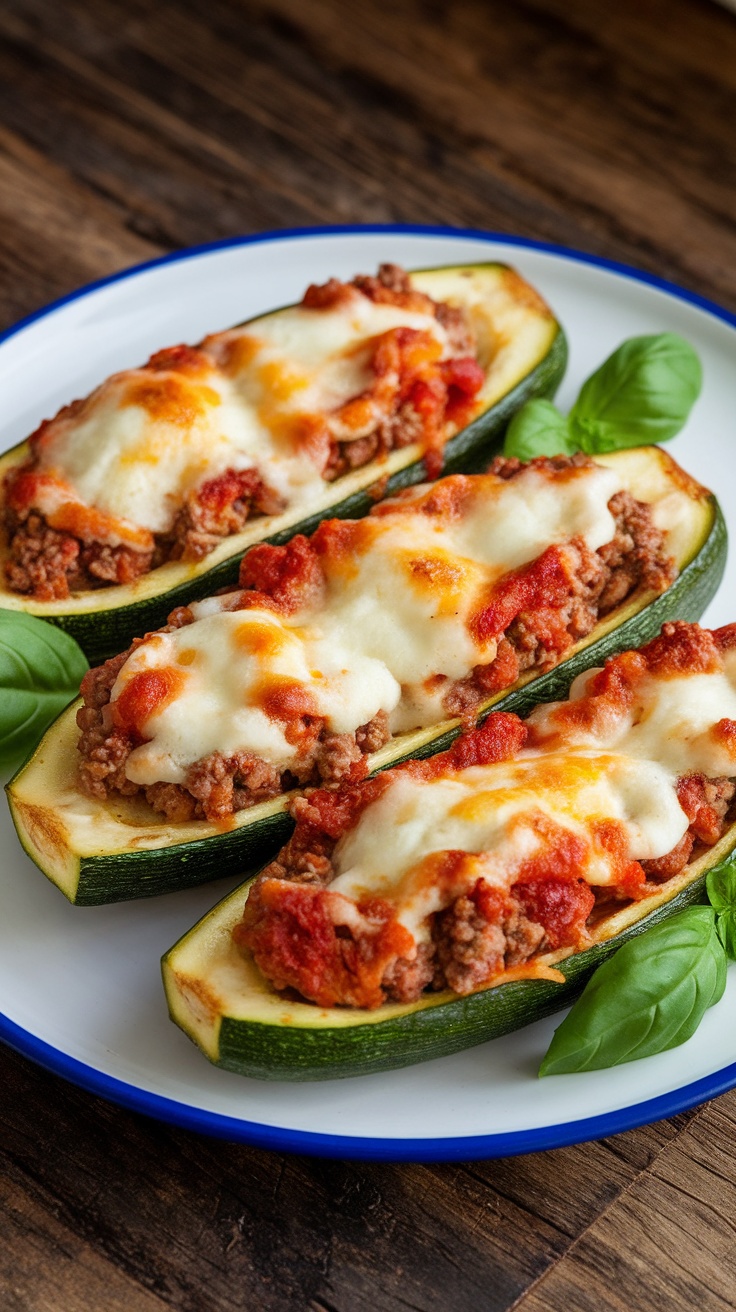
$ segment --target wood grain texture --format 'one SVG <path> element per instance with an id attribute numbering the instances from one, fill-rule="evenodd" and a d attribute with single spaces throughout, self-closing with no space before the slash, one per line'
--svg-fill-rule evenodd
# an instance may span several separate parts
<path id="1" fill-rule="evenodd" d="M 477 1307 L 493 1312 L 509 1308 L 621 1194 L 653 1166 L 683 1132 L 688 1116 L 609 1141 L 505 1161 L 466 1164 L 401 1166 L 333 1162 L 285 1157 L 184 1133 L 108 1106 L 7 1053 L 3 1058 L 4 1080 L 0 1088 L 1 1174 L 12 1170 L 14 1189 L 28 1212 L 53 1214 L 55 1221 L 141 1290 L 141 1312 L 147 1312 L 143 1290 L 186 1312 L 232 1312 L 245 1306 L 276 1312 L 308 1306 L 333 1312 L 399 1312 L 408 1306 L 426 1312 L 460 1312 Z"/>
<path id="2" fill-rule="evenodd" d="M 736 309 L 736 18 L 704 0 L 517 0 L 365 0 L 357 7 L 335 0 L 94 0 L 5 0 L 0 9 L 0 328 L 83 282 L 176 247 L 258 229 L 330 222 L 419 222 L 480 226 L 572 245 L 653 270 Z M 116 1109 L 3 1050 L 0 1054 L 0 1307 L 3 1312 L 229 1312 L 244 1308 L 274 1312 L 466 1312 L 723 1309 L 733 1306 L 736 1154 L 736 1094 L 681 1117 L 604 1142 L 506 1161 L 433 1166 L 370 1165 L 291 1158 L 200 1138 Z"/>
<path id="3" fill-rule="evenodd" d="M 736 1279 L 736 1180 L 734 1162 L 736 1099 L 729 1094 L 700 1114 L 582 1235 L 566 1256 L 517 1305 L 519 1312 L 546 1312 L 557 1307 L 576 1312 L 625 1312 L 633 1308 L 697 1308 L 702 1312 L 726 1312 L 733 1308 Z"/>

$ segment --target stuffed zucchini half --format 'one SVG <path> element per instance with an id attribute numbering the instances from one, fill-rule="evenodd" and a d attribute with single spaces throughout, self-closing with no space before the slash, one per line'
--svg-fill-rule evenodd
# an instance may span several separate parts
<path id="1" fill-rule="evenodd" d="M 242 553 L 256 542 L 283 542 L 297 532 L 310 532 L 326 515 L 356 518 L 366 514 L 376 499 L 421 480 L 430 471 L 478 468 L 518 407 L 532 396 L 554 395 L 568 358 L 564 333 L 543 300 L 515 271 L 499 263 L 431 269 L 406 275 L 395 266 L 382 266 L 378 277 L 311 287 L 302 302 L 207 338 L 196 348 L 176 347 L 158 353 L 142 368 L 115 375 L 82 402 L 75 402 L 0 459 L 5 544 L 0 562 L 0 605 L 51 620 L 73 635 L 93 662 L 116 654 L 138 635 L 163 623 L 172 608 L 236 582 Z"/>
<path id="2" fill-rule="evenodd" d="M 627 940 L 702 896 L 707 871 L 736 859 L 736 624 L 712 633 L 678 621 L 640 651 L 622 653 L 576 680 L 569 701 L 540 705 L 526 720 L 496 713 L 438 757 L 406 764 L 336 794 L 316 790 L 287 847 L 259 876 L 226 897 L 164 956 L 162 966 L 170 1015 L 214 1064 L 250 1077 L 296 1081 L 345 1077 L 396 1068 L 453 1053 L 529 1024 L 571 1002 L 598 963 Z"/>
<path id="3" fill-rule="evenodd" d="M 271 595 L 244 590 L 193 605 L 202 618 L 138 645 L 132 653 L 86 676 L 85 735 L 77 728 L 78 701 L 63 713 L 7 787 L 11 811 L 21 842 L 31 858 L 73 903 L 90 904 L 154 895 L 254 868 L 283 842 L 292 824 L 286 807 L 293 784 L 261 758 L 254 775 L 234 777 L 239 758 L 229 734 L 241 745 L 254 726 L 241 720 L 244 709 L 261 712 L 263 691 L 278 694 L 273 717 L 255 716 L 270 735 L 294 713 L 291 741 L 311 732 L 302 782 L 335 781 L 341 752 L 352 776 L 444 750 L 468 722 L 498 708 L 522 712 L 541 700 L 560 698 L 578 672 L 654 635 L 668 618 L 698 619 L 719 584 L 725 561 L 726 533 L 717 502 L 657 447 L 606 455 L 594 466 L 559 460 L 525 467 L 507 481 L 495 475 L 454 476 L 380 507 L 360 522 L 329 521 L 312 540 L 298 539 L 287 548 L 258 547 L 244 559 L 244 574 L 280 584 Z M 473 522 L 485 534 L 499 528 L 505 552 L 525 523 L 534 534 L 558 501 L 547 496 L 556 485 L 572 518 L 561 536 L 582 528 L 588 487 L 605 510 L 611 481 L 630 528 L 601 550 L 615 553 L 604 571 L 600 554 L 558 543 L 507 575 L 492 568 L 481 569 L 483 606 L 471 615 L 462 606 L 479 593 L 467 547 Z M 189 752 L 193 773 L 180 773 L 191 789 L 170 782 L 137 787 L 132 777 L 162 779 L 174 758 L 153 721 L 133 738 L 118 729 L 108 741 L 104 724 L 127 725 L 171 689 L 193 694 L 168 702 L 176 744 L 193 734 Z M 337 567 L 333 608 L 327 593 L 320 650 L 292 645 L 309 631 L 284 606 L 302 571 L 313 588 L 317 560 Z M 476 631 L 465 669 L 486 656 L 470 677 L 424 681 L 425 714 L 409 683 L 401 689 L 375 651 L 391 659 L 391 645 L 435 670 L 461 650 L 471 630 Z M 595 620 L 596 610 L 584 610 L 588 631 L 574 642 L 567 630 L 594 580 L 627 594 Z M 448 547 L 440 529 L 447 518 L 464 552 L 455 568 L 449 549 L 432 556 L 405 547 L 416 540 L 414 519 Z M 334 691 L 336 716 L 350 713 L 363 734 L 314 738 L 320 722 L 318 701 Z M 100 759 L 126 771 L 125 794 L 98 784 Z M 386 695 L 396 714 L 414 717 L 404 729 L 383 711 L 372 722 L 385 733 L 368 735 L 365 723 Z M 346 557 L 346 534 L 376 532 L 371 552 Z M 246 798 L 246 785 L 254 778 L 275 788 L 276 796 Z M 648 554 L 650 572 L 634 585 L 625 570 Z M 364 592 L 341 592 L 342 582 L 357 579 L 373 563 Z M 498 642 L 477 631 L 489 618 L 509 636 Z M 298 685 L 293 666 L 269 662 L 303 658 L 309 656 Z M 204 684 L 187 680 L 190 670 L 203 672 Z M 427 685 L 437 694 L 426 710 Z M 667 555 L 665 574 L 659 574 L 662 550 Z M 496 514 L 486 514 L 489 495 Z M 377 549 L 388 542 L 388 558 Z"/>

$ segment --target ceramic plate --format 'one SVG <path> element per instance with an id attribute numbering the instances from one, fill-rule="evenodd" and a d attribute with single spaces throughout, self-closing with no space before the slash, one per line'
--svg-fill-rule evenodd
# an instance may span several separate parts
<path id="1" fill-rule="evenodd" d="M 687 1044 L 671 1052 L 608 1071 L 538 1080 L 535 1073 L 559 1016 L 461 1054 L 388 1074 L 299 1086 L 256 1082 L 215 1069 L 168 1019 L 159 973 L 159 956 L 236 882 L 221 883 L 171 896 L 102 908 L 73 908 L 25 857 L 4 807 L 0 835 L 0 1038 L 53 1071 L 121 1104 L 187 1127 L 276 1149 L 348 1157 L 419 1160 L 496 1156 L 525 1152 L 607 1135 L 681 1111 L 736 1084 L 736 970 L 731 967 L 726 994 Z M 62 404 L 85 393 L 112 371 L 136 365 L 161 346 L 191 340 L 300 297 L 307 283 L 372 270 L 381 259 L 414 268 L 497 259 L 512 263 L 546 296 L 568 333 L 572 357 L 559 400 L 569 406 L 582 380 L 625 336 L 671 329 L 692 341 L 704 362 L 705 388 L 685 431 L 670 446 L 679 461 L 719 494 L 729 524 L 736 524 L 736 466 L 734 452 L 736 318 L 690 293 L 626 268 L 570 251 L 476 232 L 402 227 L 288 231 L 240 239 L 175 254 L 83 289 L 23 322 L 0 339 L 3 450 L 21 439 Z M 715 625 L 736 619 L 736 565 L 732 564 L 706 620 Z"/>

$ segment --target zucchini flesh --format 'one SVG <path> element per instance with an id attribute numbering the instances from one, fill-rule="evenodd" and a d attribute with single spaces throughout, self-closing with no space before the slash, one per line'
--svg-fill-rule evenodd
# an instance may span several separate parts
<path id="1" fill-rule="evenodd" d="M 241 533 L 226 538 L 200 562 L 170 562 L 127 584 L 76 593 L 69 599 L 43 602 L 13 593 L 0 581 L 0 606 L 33 614 L 60 625 L 78 641 L 91 663 L 97 663 L 127 648 L 133 637 L 163 624 L 173 608 L 237 583 L 239 562 L 246 549 L 258 542 L 283 543 L 297 533 L 310 534 L 325 517 L 357 518 L 366 514 L 375 502 L 370 490 L 380 480 L 389 478 L 382 495 L 390 495 L 425 478 L 422 448 L 417 443 L 392 452 L 326 485 L 318 500 L 305 508 L 289 508 L 280 515 L 259 517 L 248 523 Z M 485 464 L 513 413 L 532 396 L 553 396 L 565 370 L 568 346 L 562 329 L 542 299 L 511 267 L 496 263 L 430 269 L 410 275 L 417 289 L 467 309 L 477 333 L 479 358 L 487 377 L 479 396 L 482 409 L 473 421 L 444 445 L 445 473 L 476 470 Z M 29 457 L 25 441 L 0 457 L 0 487 L 6 473 Z M 7 549 L 0 551 L 0 580 L 4 578 Z"/>
<path id="2" fill-rule="evenodd" d="M 293 825 L 286 812 L 287 796 L 280 796 L 238 813 L 227 827 L 200 820 L 176 825 L 159 817 L 138 797 L 101 802 L 81 796 L 75 785 L 76 729 L 74 703 L 52 725 L 33 754 L 7 786 L 11 811 L 20 840 L 29 856 L 73 903 L 89 905 L 155 895 L 253 869 L 285 841 Z M 540 676 L 528 671 L 513 687 L 488 699 L 480 715 L 500 709 L 524 714 L 540 701 L 563 699 L 571 682 L 580 672 L 622 650 L 639 646 L 656 634 L 667 619 L 698 620 L 717 589 L 725 564 L 727 530 L 715 498 L 689 478 L 660 447 L 623 451 L 599 459 L 620 471 L 625 484 L 641 499 L 673 507 L 674 523 L 671 545 L 681 572 L 664 594 L 638 593 L 606 617 L 557 667 Z M 383 769 L 408 757 L 423 757 L 446 749 L 461 730 L 459 720 L 451 720 L 395 738 L 369 759 L 373 770 Z"/>
<path id="3" fill-rule="evenodd" d="M 235 1073 L 265 1080 L 300 1081 L 342 1078 L 399 1068 L 451 1054 L 514 1031 L 571 1004 L 597 966 L 627 940 L 702 897 L 707 873 L 717 864 L 736 862 L 736 828 L 734 824 L 715 846 L 645 900 L 627 905 L 597 924 L 591 947 L 577 953 L 568 948 L 544 955 L 535 965 L 539 978 L 516 977 L 461 998 L 449 991 L 425 996 L 410 1004 L 386 1004 L 372 1011 L 355 1008 L 322 1008 L 310 1003 L 286 1000 L 271 988 L 252 961 L 232 944 L 232 929 L 241 917 L 249 886 L 241 886 L 225 898 L 170 949 L 162 959 L 163 980 L 171 1019 L 193 1040 L 211 1062 Z M 543 977 L 559 971 L 565 982 Z"/>

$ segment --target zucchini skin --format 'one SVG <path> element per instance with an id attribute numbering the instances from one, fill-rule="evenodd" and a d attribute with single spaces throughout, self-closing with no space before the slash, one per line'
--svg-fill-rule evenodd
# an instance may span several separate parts
<path id="1" fill-rule="evenodd" d="M 289 814 L 284 811 L 259 821 L 250 827 L 228 830 L 210 840 L 199 840 L 155 852 L 156 862 L 149 860 L 151 852 L 139 851 L 80 858 L 79 882 L 73 905 L 90 906 L 156 896 L 211 882 L 236 872 L 254 870 L 283 845 L 294 826 Z"/>
<path id="2" fill-rule="evenodd" d="M 162 626 L 173 608 L 210 595 L 219 589 L 236 584 L 243 551 L 240 547 L 231 557 L 158 594 L 124 605 L 87 611 L 79 613 L 53 614 L 35 610 L 31 600 L 27 609 L 68 632 L 79 644 L 92 665 L 97 664 L 127 648 L 134 637 Z M 567 339 L 560 325 L 556 323 L 556 333 L 546 354 L 514 387 L 445 444 L 443 474 L 477 472 L 485 467 L 498 446 L 511 417 L 526 401 L 534 397 L 553 397 L 564 375 L 568 358 Z M 376 501 L 370 485 L 272 534 L 266 534 L 257 541 L 281 545 L 299 533 L 309 535 L 324 518 L 359 518 L 367 514 Z M 382 499 L 426 478 L 424 459 L 419 459 L 392 475 L 381 495 Z M 376 468 L 376 481 L 381 479 L 380 468 Z M 4 604 L 0 589 L 0 607 Z"/>
<path id="3" fill-rule="evenodd" d="M 673 899 L 615 937 L 557 963 L 556 967 L 565 975 L 565 984 L 544 980 L 518 980 L 402 1016 L 355 1027 L 314 1028 L 273 1025 L 224 1017 L 220 1025 L 218 1059 L 214 1064 L 232 1072 L 258 1079 L 299 1082 L 344 1078 L 397 1069 L 455 1053 L 502 1036 L 544 1018 L 572 1004 L 595 969 L 622 944 L 686 906 L 703 900 L 705 874 Z"/>
<path id="4" fill-rule="evenodd" d="M 149 850 L 80 858 L 79 884 L 74 902 L 78 905 L 92 905 L 156 895 L 208 882 L 233 872 L 254 870 L 289 838 L 294 823 L 284 811 L 254 824 L 223 832 L 215 838 L 179 845 L 155 853 L 155 864 Z M 715 522 L 705 543 L 668 590 L 623 624 L 520 689 L 510 691 L 485 713 L 501 710 L 525 715 L 539 702 L 563 699 L 575 676 L 625 649 L 638 647 L 656 635 L 667 620 L 678 619 L 693 621 L 698 620 L 718 589 L 725 568 L 727 535 L 723 514 L 714 498 Z M 421 759 L 447 749 L 461 731 L 460 726 L 439 736 L 411 755 Z M 390 764 L 396 764 L 405 757 L 396 757 Z"/>
<path id="5" fill-rule="evenodd" d="M 162 957 L 161 967 L 170 1016 L 213 1064 L 240 1075 L 262 1080 L 300 1082 L 345 1078 L 397 1069 L 459 1052 L 539 1021 L 573 1002 L 597 967 L 628 940 L 658 924 L 685 907 L 703 901 L 708 871 L 736 867 L 736 823 L 715 847 L 698 859 L 691 873 L 683 872 L 668 896 L 665 887 L 646 902 L 611 913 L 609 920 L 624 919 L 618 930 L 602 921 L 592 946 L 556 960 L 558 953 L 541 960 L 564 975 L 563 983 L 543 978 L 511 980 L 461 998 L 453 994 L 426 995 L 404 1009 L 388 1006 L 386 1019 L 380 1019 L 382 1007 L 373 1012 L 358 1011 L 352 1021 L 350 1008 L 323 1009 L 306 1003 L 281 1002 L 251 962 L 250 984 L 236 994 L 235 1004 L 228 1003 L 226 981 L 237 968 L 238 953 L 229 940 L 232 926 L 240 917 L 247 887 L 233 890 Z"/>

